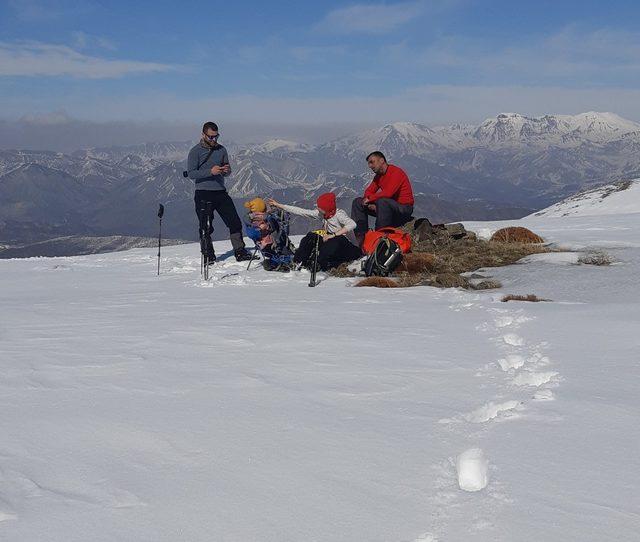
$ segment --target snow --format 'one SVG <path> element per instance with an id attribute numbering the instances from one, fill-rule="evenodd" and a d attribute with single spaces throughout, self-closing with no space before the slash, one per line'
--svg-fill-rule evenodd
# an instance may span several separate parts
<path id="1" fill-rule="evenodd" d="M 481 449 L 477 448 L 471 448 L 460 454 L 457 460 L 456 467 L 458 475 L 458 484 L 462 490 L 474 492 L 479 491 L 485 488 L 488 482 L 488 461 Z"/>
<path id="2" fill-rule="evenodd" d="M 534 215 L 538 216 L 552 217 L 578 215 L 583 216 L 614 215 L 629 213 L 640 212 L 640 178 L 621 183 L 615 185 L 607 185 L 581 193 L 566 199 Z"/>
<path id="3" fill-rule="evenodd" d="M 0 261 L 2 312 L 0 316 L 0 539 L 15 541 L 111 541 L 115 540 L 192 541 L 512 541 L 516 540 L 635 541 L 640 530 L 640 472 L 638 406 L 640 295 L 636 284 L 640 262 L 640 213 L 589 216 L 531 217 L 508 224 L 528 226 L 550 242 L 570 249 L 605 248 L 617 263 L 603 268 L 540 256 L 509 267 L 479 271 L 503 282 L 501 290 L 482 292 L 421 288 L 381 290 L 349 287 L 353 280 L 322 276 L 319 287 L 308 288 L 308 273 L 273 273 L 234 262 L 227 242 L 215 243 L 220 259 L 209 282 L 201 281 L 196 244 L 162 248 L 162 274 L 157 278 L 155 250 L 141 249 L 93 256 Z M 504 293 L 535 294 L 553 301 L 542 303 L 500 302 Z M 474 223 L 467 227 L 494 231 L 506 223 Z"/>

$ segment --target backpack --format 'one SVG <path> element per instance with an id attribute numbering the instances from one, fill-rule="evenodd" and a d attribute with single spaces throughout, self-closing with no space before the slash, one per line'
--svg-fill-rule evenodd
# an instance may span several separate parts
<path id="1" fill-rule="evenodd" d="M 283 211 L 277 211 L 275 212 L 265 213 L 264 220 L 268 226 L 267 231 L 271 238 L 272 242 L 264 248 L 259 248 L 258 244 L 263 237 L 265 232 L 255 226 L 248 224 L 245 225 L 245 230 L 248 237 L 254 241 L 261 254 L 265 260 L 269 260 L 274 266 L 287 265 L 292 264 L 295 248 L 289 238 L 289 224 L 290 214 Z"/>
<path id="2" fill-rule="evenodd" d="M 363 252 L 367 254 L 372 254 L 380 238 L 386 237 L 398 244 L 402 253 L 406 253 L 410 251 L 411 247 L 411 238 L 409 234 L 398 228 L 392 227 L 385 227 L 378 230 L 371 230 L 366 233 L 362 247 Z"/>
<path id="3" fill-rule="evenodd" d="M 371 253 L 365 261 L 363 265 L 363 269 L 367 277 L 374 276 L 386 277 L 396 269 L 402 260 L 402 249 L 398 243 L 392 239 L 386 236 L 382 236 L 377 239 Z"/>

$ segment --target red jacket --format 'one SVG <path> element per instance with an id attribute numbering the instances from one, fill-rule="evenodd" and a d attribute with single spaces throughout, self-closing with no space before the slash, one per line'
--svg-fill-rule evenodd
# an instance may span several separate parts
<path id="1" fill-rule="evenodd" d="M 386 173 L 383 175 L 376 175 L 371 183 L 366 189 L 364 195 L 371 203 L 381 198 L 389 198 L 394 200 L 403 205 L 414 205 L 414 200 L 413 193 L 411 184 L 405 172 L 400 168 L 389 163 Z"/>

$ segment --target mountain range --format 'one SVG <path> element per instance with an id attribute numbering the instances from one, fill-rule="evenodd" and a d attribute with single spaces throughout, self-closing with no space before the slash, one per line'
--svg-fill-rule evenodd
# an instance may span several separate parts
<path id="1" fill-rule="evenodd" d="M 416 215 L 429 217 L 432 221 L 508 219 L 526 215 L 585 189 L 640 175 L 640 124 L 609 113 L 590 112 L 577 115 L 550 115 L 531 117 L 507 112 L 476 125 L 459 124 L 435 127 L 401 121 L 318 145 L 276 139 L 249 146 L 225 142 L 230 154 L 234 174 L 227 180 L 229 192 L 236 201 L 257 195 L 308 205 L 322 192 L 335 191 L 340 205 L 348 209 L 352 198 L 361 193 L 372 176 L 364 159 L 371 150 L 383 150 L 389 161 L 405 169 L 412 181 L 416 198 Z M 63 236 L 157 236 L 157 205 L 162 202 L 168 211 L 163 226 L 168 237 L 194 239 L 196 229 L 192 198 L 193 182 L 182 177 L 186 155 L 194 142 L 163 142 L 135 146 L 85 149 L 68 154 L 45 151 L 0 150 L 0 242 L 10 246 Z M 307 224 L 296 219 L 293 228 L 302 231 Z M 225 237 L 225 228 L 217 228 L 218 237 Z"/>

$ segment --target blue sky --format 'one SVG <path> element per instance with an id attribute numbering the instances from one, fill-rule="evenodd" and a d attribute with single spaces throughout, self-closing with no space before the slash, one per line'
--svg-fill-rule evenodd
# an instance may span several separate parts
<path id="1" fill-rule="evenodd" d="M 400 2 L 163 2 L 9 0 L 0 3 L 0 118 L 68 116 L 86 120 L 189 121 L 212 116 L 243 122 L 286 122 L 290 123 L 415 121 L 433 123 L 480 120 L 503 111 L 518 111 L 526 114 L 573 113 L 588 110 L 609 110 L 640 121 L 640 3 L 629 1 L 550 1 L 412 0 Z"/>

